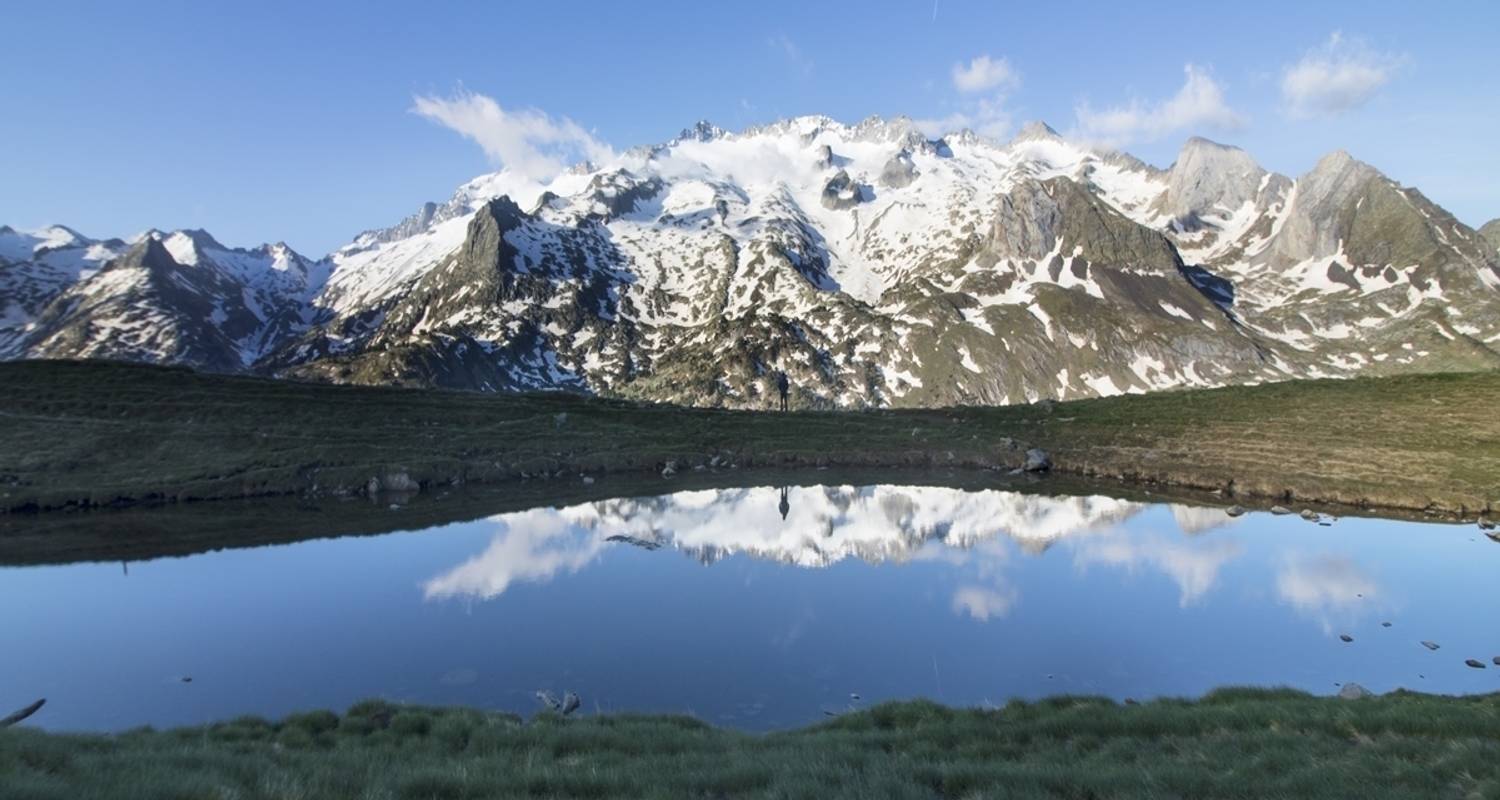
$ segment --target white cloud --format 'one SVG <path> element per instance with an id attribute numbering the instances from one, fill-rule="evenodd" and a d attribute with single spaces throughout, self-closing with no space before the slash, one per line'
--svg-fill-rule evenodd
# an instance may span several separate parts
<path id="1" fill-rule="evenodd" d="M 924 134 L 935 137 L 961 129 L 970 129 L 982 135 L 997 138 L 1003 137 L 1012 126 L 1012 116 L 1007 106 L 1008 94 L 1020 86 L 1020 75 L 1010 65 L 1007 59 L 982 55 L 973 59 L 967 64 L 954 64 L 951 71 L 953 85 L 960 93 L 971 94 L 988 93 L 984 96 L 965 100 L 958 109 L 942 117 L 913 120 L 916 125 Z"/>
<path id="2" fill-rule="evenodd" d="M 1012 88 L 1019 83 L 1019 77 L 1005 58 L 992 59 L 989 55 L 981 55 L 971 60 L 967 65 L 955 64 L 952 68 L 952 80 L 955 87 L 959 92 L 970 93 L 983 92 L 998 88 Z"/>
<path id="3" fill-rule="evenodd" d="M 489 97 L 461 90 L 451 97 L 415 96 L 412 111 L 453 130 L 478 144 L 492 161 L 523 177 L 541 181 L 557 175 L 571 163 L 585 159 L 604 161 L 614 156 L 612 150 L 570 119 L 553 117 L 537 109 L 506 110 Z"/>
<path id="4" fill-rule="evenodd" d="M 1244 127 L 1247 119 L 1228 105 L 1222 88 L 1207 71 L 1191 64 L 1184 66 L 1185 82 L 1178 92 L 1168 99 L 1155 103 L 1132 100 L 1128 105 L 1096 110 L 1084 102 L 1075 108 L 1079 138 L 1116 146 L 1142 141 L 1151 141 L 1179 131 L 1204 128 L 1235 130 Z"/>
<path id="5" fill-rule="evenodd" d="M 1284 69 L 1281 84 L 1282 95 L 1288 111 L 1294 116 L 1303 117 L 1340 114 L 1363 106 L 1388 82 L 1402 61 L 1399 57 L 1375 52 L 1361 41 L 1348 39 L 1336 30 L 1323 45 L 1306 53 L 1301 60 Z"/>

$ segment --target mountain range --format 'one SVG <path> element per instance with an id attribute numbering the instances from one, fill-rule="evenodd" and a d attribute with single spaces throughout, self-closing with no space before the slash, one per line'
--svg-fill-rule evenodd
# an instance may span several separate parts
<path id="1" fill-rule="evenodd" d="M 1193 137 L 1168 169 L 1068 139 L 1035 122 L 1004 143 L 963 131 L 932 139 L 903 117 L 846 125 L 824 117 L 801 117 L 733 133 L 701 122 L 666 143 L 627 151 L 606 164 L 581 163 L 543 185 L 508 171 L 481 176 L 391 227 L 365 232 L 329 256 L 311 260 L 281 243 L 246 249 L 227 247 L 202 230 L 149 231 L 129 239 L 92 239 L 63 226 L 24 232 L 0 225 L 0 358 L 110 358 L 303 379 L 502 391 L 547 389 L 700 405 L 765 407 L 783 371 L 801 408 L 1014 403 L 1298 378 L 1500 367 L 1500 219 L 1473 230 L 1417 192 L 1340 150 L 1295 179 L 1264 170 L 1245 151 Z"/>

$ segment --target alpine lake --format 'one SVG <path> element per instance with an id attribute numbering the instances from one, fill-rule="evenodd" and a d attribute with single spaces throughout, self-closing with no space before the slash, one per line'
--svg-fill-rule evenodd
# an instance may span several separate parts
<path id="1" fill-rule="evenodd" d="M 1500 545 L 1472 523 L 1352 516 L 1350 509 L 1229 509 L 1222 497 L 993 474 L 813 471 L 788 474 L 741 472 L 642 478 L 559 479 L 401 497 L 230 501 L 127 510 L 0 517 L 0 626 L 8 643 L 0 667 L 0 707 L 48 698 L 31 724 L 58 731 L 112 731 L 346 707 L 365 698 L 535 713 L 538 692 L 579 695 L 582 715 L 623 711 L 686 713 L 716 725 L 759 731 L 795 727 L 888 699 L 926 697 L 949 705 L 988 706 L 1061 694 L 1133 699 L 1195 697 L 1222 686 L 1287 686 L 1332 695 L 1351 682 L 1377 693 L 1398 688 L 1458 695 L 1500 691 Z"/>

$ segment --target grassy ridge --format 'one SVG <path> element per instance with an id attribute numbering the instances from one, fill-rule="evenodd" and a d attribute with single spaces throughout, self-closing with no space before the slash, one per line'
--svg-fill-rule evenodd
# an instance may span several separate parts
<path id="1" fill-rule="evenodd" d="M 8 799 L 160 798 L 315 798 L 682 797 L 1079 798 L 1479 798 L 1500 796 L 1500 695 L 1448 697 L 1402 693 L 1350 701 L 1285 690 L 1220 690 L 1196 702 L 1165 700 L 1127 706 L 1096 698 L 1063 697 L 993 710 L 953 710 L 922 701 L 881 705 L 802 730 L 757 736 L 713 728 L 689 718 L 622 715 L 567 720 L 542 715 L 526 723 L 511 715 L 468 710 L 392 706 L 377 700 L 358 704 L 342 717 L 326 711 L 298 714 L 276 724 L 253 717 L 205 727 L 104 736 L 46 734 L 29 730 L 0 731 L 0 782 Z"/>
<path id="2" fill-rule="evenodd" d="M 13 508 L 151 500 L 209 499 L 267 494 L 359 492 L 371 477 L 397 468 L 426 485 L 558 474 L 656 470 L 670 460 L 684 467 L 717 460 L 739 466 L 921 466 L 1016 467 L 1030 444 L 1049 449 L 1058 471 L 1229 491 L 1234 497 L 1437 510 L 1471 516 L 1500 505 L 1500 372 L 1286 383 L 999 408 L 777 413 L 691 409 L 557 395 L 516 396 L 310 384 L 196 374 L 180 369 L 103 363 L 21 362 L 0 364 L 0 507 Z"/>

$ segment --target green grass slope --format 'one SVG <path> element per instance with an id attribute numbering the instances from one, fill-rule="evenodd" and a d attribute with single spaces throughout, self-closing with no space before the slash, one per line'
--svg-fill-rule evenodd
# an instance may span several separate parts
<path id="1" fill-rule="evenodd" d="M 324 711 L 296 715 L 277 723 L 249 717 L 206 727 L 115 735 L 53 735 L 30 730 L 0 731 L 0 793 L 11 800 L 104 800 L 112 798 L 284 798 L 430 800 L 437 798 L 725 798 L 752 797 L 813 798 L 1482 798 L 1500 795 L 1500 695 L 1455 698 L 1401 693 L 1357 700 L 1317 697 L 1286 690 L 1220 690 L 1196 702 L 1165 700 L 1127 706 L 1096 698 L 1063 697 L 991 710 L 953 710 L 922 701 L 881 705 L 802 730 L 759 735 L 716 729 L 689 718 L 627 715 L 565 719 L 544 715 L 524 724 L 517 716 L 469 710 L 393 706 L 377 701 L 361 703 L 342 716 Z"/>
<path id="2" fill-rule="evenodd" d="M 0 364 L 0 508 L 42 508 L 148 500 L 206 499 L 284 493 L 359 493 L 371 477 L 402 470 L 424 485 L 659 469 L 672 460 L 683 470 L 696 465 L 894 467 L 935 466 L 1014 468 L 1032 445 L 1048 449 L 1059 472 L 1222 490 L 1236 498 L 1428 509 L 1473 516 L 1500 505 L 1500 372 L 1296 382 L 997 408 L 775 413 L 682 408 L 560 395 L 508 395 L 327 385 L 198 374 L 179 369 L 106 363 L 17 362 Z"/>

